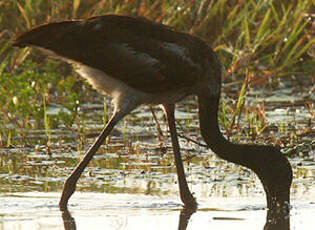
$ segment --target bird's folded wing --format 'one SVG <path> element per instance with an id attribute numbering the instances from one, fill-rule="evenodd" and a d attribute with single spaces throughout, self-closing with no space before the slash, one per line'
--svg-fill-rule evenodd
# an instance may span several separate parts
<path id="1" fill-rule="evenodd" d="M 200 55 L 194 55 L 192 46 L 199 44 L 197 40 L 192 39 L 191 36 L 185 36 L 181 33 L 174 31 L 168 27 L 144 19 L 107 15 L 108 16 L 97 17 L 81 21 L 69 21 L 57 23 L 52 23 L 40 26 L 18 37 L 15 44 L 20 46 L 27 45 L 38 46 L 52 51 L 58 56 L 96 68 L 134 88 L 145 92 L 152 93 L 164 92 L 175 89 L 179 87 L 189 87 L 195 83 L 201 76 Z"/>

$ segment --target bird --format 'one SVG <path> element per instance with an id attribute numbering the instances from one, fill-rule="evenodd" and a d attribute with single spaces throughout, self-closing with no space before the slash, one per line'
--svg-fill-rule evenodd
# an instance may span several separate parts
<path id="1" fill-rule="evenodd" d="M 286 156 L 282 154 L 279 148 L 274 146 L 231 142 L 225 138 L 219 127 L 218 112 L 221 89 L 221 82 L 222 66 L 216 54 L 207 43 L 198 37 L 184 32 L 178 31 L 174 28 L 142 17 L 107 14 L 86 19 L 70 20 L 48 23 L 37 26 L 19 35 L 12 41 L 12 45 L 18 47 L 32 47 L 40 50 L 45 54 L 61 60 L 70 63 L 79 74 L 91 84 L 93 88 L 103 95 L 111 98 L 114 106 L 113 114 L 93 144 L 87 151 L 83 158 L 70 175 L 65 181 L 59 205 L 60 210 L 68 210 L 68 202 L 71 196 L 75 191 L 77 182 L 84 170 L 106 138 L 120 120 L 140 105 L 162 105 L 167 118 L 175 162 L 181 200 L 185 207 L 196 208 L 198 204 L 188 186 L 181 156 L 175 121 L 175 104 L 190 95 L 195 95 L 198 99 L 200 132 L 207 146 L 220 158 L 251 169 L 259 178 L 265 191 L 267 207 L 271 211 L 279 208 L 288 212 L 290 208 L 290 189 L 292 181 L 292 168 Z"/>

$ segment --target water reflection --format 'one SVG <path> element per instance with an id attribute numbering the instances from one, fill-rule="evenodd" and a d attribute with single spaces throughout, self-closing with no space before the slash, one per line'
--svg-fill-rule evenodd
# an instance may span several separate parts
<path id="1" fill-rule="evenodd" d="M 267 212 L 266 225 L 265 223 L 264 230 L 289 230 L 290 228 L 290 212 L 291 211 L 287 210 L 284 211 L 279 208 L 274 208 L 276 209 L 268 210 Z"/>
<path id="2" fill-rule="evenodd" d="M 197 209 L 196 208 L 192 209 L 188 208 L 183 208 L 180 213 L 179 219 L 178 230 L 184 230 L 186 229 L 189 222 L 189 220 L 193 213 L 195 213 Z"/>
<path id="3" fill-rule="evenodd" d="M 267 212 L 267 216 L 265 225 L 263 229 L 264 230 L 290 230 L 290 213 L 288 212 L 282 212 L 278 210 L 268 210 Z M 197 210 L 198 209 L 184 208 L 180 211 L 179 217 L 178 230 L 186 230 L 189 223 L 189 221 L 191 217 Z M 76 224 L 74 216 L 73 218 L 72 216 L 68 210 L 62 212 L 62 216 L 64 227 L 65 230 L 76 230 Z"/>
<path id="4" fill-rule="evenodd" d="M 68 210 L 64 210 L 66 211 L 62 211 L 62 216 L 64 227 L 65 230 L 75 230 L 76 228 L 76 226 L 75 219 L 73 218 Z"/>

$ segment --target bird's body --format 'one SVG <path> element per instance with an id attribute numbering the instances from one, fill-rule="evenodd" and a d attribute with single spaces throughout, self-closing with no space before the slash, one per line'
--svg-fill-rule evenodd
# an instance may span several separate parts
<path id="1" fill-rule="evenodd" d="M 76 71 L 90 82 L 93 87 L 103 94 L 115 98 L 119 95 L 130 91 L 134 95 L 138 95 L 140 103 L 155 104 L 173 103 L 190 94 L 195 94 L 199 84 L 210 80 L 214 91 L 218 93 L 220 89 L 220 78 L 215 79 L 213 74 L 206 72 L 207 66 L 217 60 L 211 48 L 198 38 L 187 34 L 175 31 L 171 28 L 142 18 L 112 15 L 101 16 L 82 21 L 66 21 L 58 23 L 52 23 L 45 27 L 41 26 L 34 29 L 28 37 L 25 36 L 19 45 L 30 45 L 38 48 L 50 56 L 54 56 L 73 64 Z M 218 62 L 217 67 L 216 71 L 220 71 L 220 66 Z"/>
<path id="2" fill-rule="evenodd" d="M 102 133 L 66 182 L 60 204 L 60 209 L 66 209 L 68 200 L 74 191 L 76 183 L 84 169 L 112 129 L 124 116 L 141 104 L 163 104 L 168 119 L 177 169 L 181 198 L 185 205 L 197 205 L 188 188 L 180 155 L 175 124 L 174 111 L 174 104 L 188 95 L 197 95 L 199 104 L 199 113 L 201 133 L 208 146 L 223 159 L 242 165 L 251 169 L 256 173 L 262 182 L 267 196 L 267 204 L 270 209 L 280 206 L 288 211 L 289 203 L 290 187 L 292 179 L 292 173 L 290 164 L 277 148 L 270 146 L 234 144 L 226 140 L 221 133 L 218 123 L 218 108 L 221 84 L 221 66 L 214 53 L 208 45 L 200 39 L 185 33 L 178 32 L 171 28 L 145 19 L 125 16 L 107 15 L 80 21 L 68 21 L 43 25 L 33 29 L 23 34 L 16 39 L 13 45 L 22 47 L 31 46 L 41 49 L 49 55 L 56 56 L 74 65 L 76 70 L 80 75 L 88 80 L 93 87 L 103 94 L 112 97 L 115 107 L 114 114 Z"/>

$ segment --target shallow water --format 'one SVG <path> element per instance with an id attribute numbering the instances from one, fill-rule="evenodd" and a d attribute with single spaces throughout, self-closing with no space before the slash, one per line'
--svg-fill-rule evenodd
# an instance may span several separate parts
<path id="1" fill-rule="evenodd" d="M 74 218 L 77 229 L 157 229 L 178 229 L 180 222 L 180 215 L 181 205 L 177 197 L 169 196 L 158 197 L 147 195 L 114 194 L 88 193 L 76 193 L 71 200 L 70 208 L 72 217 Z M 232 229 L 263 229 L 266 221 L 266 210 L 264 210 L 264 201 L 262 195 L 257 197 L 207 198 L 199 199 L 200 204 L 198 210 L 192 215 L 188 221 L 187 229 Z M 35 229 L 39 230 L 46 229 L 64 229 L 64 221 L 62 215 L 57 206 L 60 193 L 20 193 L 1 195 L 0 200 L 2 205 L 0 209 L 1 217 L 0 229 Z M 306 200 L 297 200 L 293 197 L 290 221 L 291 221 L 291 229 L 311 229 L 314 223 L 313 218 L 315 214 L 315 204 Z"/>
<path id="2" fill-rule="evenodd" d="M 148 107 L 141 107 L 128 116 L 113 132 L 108 141 L 108 145 L 102 147 L 87 168 L 79 181 L 76 192 L 70 200 L 69 209 L 78 229 L 179 229 L 182 206 L 179 198 L 177 181 L 169 137 L 165 137 L 160 140 L 156 135 L 156 127 Z M 102 127 L 103 106 L 87 104 L 81 108 L 86 118 L 84 122 L 85 134 L 74 125 L 72 130 L 61 127 L 52 131 L 52 143 L 46 144 L 47 139 L 43 130 L 27 130 L 23 140 L 31 144 L 26 145 L 18 144 L 23 139 L 19 137 L 13 138 L 15 145 L 9 148 L 0 148 L 1 165 L 0 170 L 0 230 L 19 229 L 64 229 L 64 220 L 57 206 L 64 181 L 71 172 Z M 199 203 L 198 210 L 192 214 L 186 229 L 263 229 L 266 222 L 265 196 L 260 182 L 251 171 L 219 159 L 209 149 L 180 137 L 181 150 L 184 160 L 188 183 Z M 292 197 L 292 206 L 290 219 L 291 229 L 309 229 L 313 227 L 315 211 L 315 159 L 313 131 L 302 137 L 290 157 L 294 173 L 294 179 L 291 191 Z M 291 91 L 287 89 L 266 96 L 266 120 L 278 126 L 282 122 L 287 128 L 286 132 L 290 132 L 292 126 L 307 130 L 310 125 L 310 116 L 301 104 L 297 103 L 303 96 L 293 101 L 296 105 L 288 109 L 282 104 L 290 102 L 278 98 L 286 98 L 285 94 L 292 95 Z M 195 101 L 190 99 L 179 105 L 176 114 L 180 134 L 202 143 L 199 131 Z M 164 135 L 167 133 L 162 117 L 162 113 L 159 109 L 157 113 Z M 274 134 L 275 138 L 282 134 L 277 129 Z M 252 101 L 258 101 L 253 91 Z M 241 135 L 241 141 L 251 142 Z M 52 111 L 56 112 L 56 106 L 52 106 Z M 289 149 L 284 148 L 284 153 Z"/>

